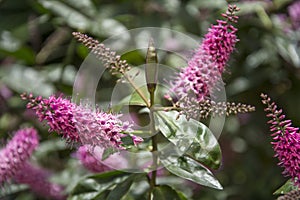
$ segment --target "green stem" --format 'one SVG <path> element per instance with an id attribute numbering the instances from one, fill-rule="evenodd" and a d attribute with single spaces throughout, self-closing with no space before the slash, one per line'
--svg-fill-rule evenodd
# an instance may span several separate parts
<path id="1" fill-rule="evenodd" d="M 125 78 L 128 82 L 134 89 L 143 100 L 148 108 L 152 107 L 151 106 L 147 98 L 135 84 L 131 78 L 125 73 L 123 74 Z"/>
<path id="2" fill-rule="evenodd" d="M 151 193 L 156 185 L 157 170 L 156 170 L 158 163 L 157 146 L 157 137 L 155 127 L 154 114 L 154 110 L 151 108 L 154 108 L 154 97 L 155 89 L 153 90 L 149 90 L 150 96 L 150 124 L 151 134 L 153 135 L 151 139 L 152 139 L 152 143 L 153 161 L 153 165 L 154 171 L 152 171 L 150 182 L 150 185 L 149 200 L 151 199 Z"/>

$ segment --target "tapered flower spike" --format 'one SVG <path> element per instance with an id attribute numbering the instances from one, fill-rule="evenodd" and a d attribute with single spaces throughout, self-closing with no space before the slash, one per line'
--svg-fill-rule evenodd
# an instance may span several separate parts
<path id="1" fill-rule="evenodd" d="M 275 152 L 275 157 L 277 157 L 279 161 L 278 165 L 284 168 L 283 175 L 291 177 L 293 179 L 295 186 L 300 187 L 300 153 L 299 155 L 300 149 L 300 136 L 299 129 L 292 126 L 291 120 L 285 119 L 285 115 L 283 114 L 282 109 L 278 109 L 276 104 L 266 95 L 261 93 L 262 103 L 266 105 L 265 111 L 267 112 L 267 116 L 271 119 L 267 122 L 270 126 L 271 135 L 273 139 L 272 145 Z"/>
<path id="2" fill-rule="evenodd" d="M 112 51 L 103 44 L 93 38 L 88 36 L 85 34 L 78 32 L 73 32 L 73 36 L 80 42 L 84 45 L 89 49 L 91 50 L 91 52 L 95 54 L 97 58 L 101 60 L 106 68 L 107 68 L 113 73 L 111 74 L 116 74 L 121 73 L 119 74 L 124 74 L 125 72 L 130 70 L 130 66 L 128 64 L 125 60 L 121 60 L 121 56 L 116 54 L 116 52 Z"/>
<path id="3" fill-rule="evenodd" d="M 26 107 L 35 111 L 38 118 L 40 122 L 45 121 L 49 127 L 49 132 L 56 132 L 61 135 L 69 141 L 72 142 L 80 142 L 80 138 L 75 125 L 74 117 L 74 113 L 73 113 L 76 108 L 76 104 L 72 103 L 69 99 L 62 98 L 62 96 L 56 97 L 53 95 L 48 98 L 43 99 L 41 96 L 35 97 L 31 94 L 25 94 L 25 93 L 21 95 L 21 99 L 29 101 Z"/>
<path id="4" fill-rule="evenodd" d="M 110 113 L 106 113 L 99 110 L 93 110 L 83 104 L 77 105 L 68 100 L 61 97 L 56 97 L 53 95 L 46 99 L 39 97 L 34 98 L 31 94 L 27 95 L 21 95 L 22 99 L 29 101 L 27 108 L 35 110 L 36 113 L 40 121 L 46 121 L 50 128 L 49 131 L 52 132 L 54 131 L 60 134 L 70 142 L 73 142 L 81 144 L 86 144 L 94 146 L 100 146 L 104 148 L 108 148 L 111 147 L 119 150 L 124 149 L 121 139 L 122 137 L 127 136 L 123 133 L 130 133 L 132 125 L 128 122 L 124 122 L 119 119 L 120 115 L 115 115 Z M 137 139 L 132 137 L 133 141 L 136 145 L 137 141 L 143 141 L 142 138 Z"/>
<path id="5" fill-rule="evenodd" d="M 181 100 L 187 97 L 192 97 L 199 101 L 202 101 L 206 99 L 210 96 L 210 92 L 214 89 L 218 89 L 218 85 L 220 80 L 221 80 L 221 76 L 225 69 L 226 64 L 229 59 L 230 54 L 233 52 L 235 45 L 238 40 L 236 35 L 237 29 L 228 22 L 236 22 L 238 18 L 234 13 L 239 10 L 236 6 L 229 6 L 227 12 L 223 15 L 228 21 L 218 20 L 216 25 L 212 25 L 207 34 L 206 34 L 202 43 L 196 51 L 194 55 L 188 63 L 187 67 L 182 69 L 178 76 L 173 83 L 172 90 L 177 96 Z"/>
<path id="6" fill-rule="evenodd" d="M 15 174 L 23 168 L 25 163 L 30 157 L 35 148 L 37 147 L 39 143 L 38 139 L 38 135 L 36 130 L 32 128 L 25 128 L 17 131 L 14 136 L 0 152 L 0 186 L 10 179 L 14 177 Z"/>
<path id="7" fill-rule="evenodd" d="M 121 140 L 122 137 L 127 136 L 122 133 L 128 132 L 126 133 L 131 133 L 131 125 L 127 122 L 123 122 L 119 119 L 120 115 L 115 115 L 108 113 L 102 112 L 98 110 L 93 110 L 88 107 L 82 106 L 78 106 L 74 111 L 75 126 L 77 130 L 80 135 L 80 139 L 82 144 L 88 144 L 94 146 L 99 146 L 105 148 L 110 148 L 110 147 L 118 149 L 126 149 L 122 146 L 123 142 Z"/>
<path id="8" fill-rule="evenodd" d="M 39 196 L 42 197 L 49 199 L 60 200 L 66 199 L 66 196 L 63 194 L 64 188 L 60 185 L 53 183 L 49 182 L 48 178 L 49 180 L 50 173 L 44 169 L 41 168 L 33 165 L 29 163 L 25 163 L 25 164 L 19 172 L 15 175 L 14 179 L 17 183 L 21 184 L 25 184 L 29 186 L 31 190 Z"/>
<path id="9" fill-rule="evenodd" d="M 193 99 L 186 101 L 187 103 L 185 107 L 181 109 L 181 113 L 185 115 L 189 120 L 190 118 L 197 119 L 205 119 L 209 117 L 210 116 L 214 117 L 217 116 L 221 116 L 225 115 L 228 116 L 232 114 L 245 113 L 251 112 L 255 111 L 255 107 L 250 105 L 240 103 L 228 102 L 217 102 L 210 100 L 206 100 L 199 102 L 193 102 Z"/>

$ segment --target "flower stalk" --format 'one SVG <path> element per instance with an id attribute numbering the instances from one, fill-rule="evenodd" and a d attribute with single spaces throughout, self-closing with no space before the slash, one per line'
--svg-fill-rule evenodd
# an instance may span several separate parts
<path id="1" fill-rule="evenodd" d="M 156 185 L 157 169 L 158 162 L 157 147 L 157 137 L 155 127 L 154 115 L 154 111 L 152 108 L 154 107 L 155 103 L 154 101 L 155 97 L 155 92 L 157 83 L 158 69 L 158 62 L 156 49 L 155 49 L 153 40 L 151 39 L 150 38 L 146 59 L 146 64 L 145 68 L 146 74 L 147 88 L 150 95 L 150 107 L 149 105 L 150 113 L 150 126 L 152 138 L 151 137 L 152 145 L 153 167 L 154 169 L 151 174 L 150 185 L 150 190 L 151 191 L 153 190 Z M 151 199 L 151 192 L 150 192 L 149 195 L 149 200 Z"/>
<path id="2" fill-rule="evenodd" d="M 271 143 L 275 152 L 275 157 L 277 157 L 279 161 L 278 165 L 284 168 L 283 175 L 291 177 L 294 183 L 294 185 L 300 187 L 300 165 L 299 167 L 300 159 L 300 154 L 299 156 L 300 148 L 300 137 L 299 128 L 292 126 L 292 121 L 287 119 L 283 113 L 282 109 L 278 109 L 277 105 L 273 102 L 271 100 L 267 95 L 261 93 L 262 103 L 266 106 L 265 111 L 270 119 L 268 123 L 270 126 L 270 131 L 272 132 L 271 136 L 273 137 L 273 142 Z"/>

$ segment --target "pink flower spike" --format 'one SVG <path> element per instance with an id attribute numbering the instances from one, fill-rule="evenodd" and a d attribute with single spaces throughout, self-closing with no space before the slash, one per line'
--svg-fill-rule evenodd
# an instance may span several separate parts
<path id="1" fill-rule="evenodd" d="M 43 169 L 36 166 L 31 165 L 30 163 L 26 163 L 23 167 L 22 170 L 19 171 L 14 178 L 17 183 L 22 184 L 27 184 L 33 192 L 40 196 L 41 197 L 50 198 L 56 200 L 62 200 L 66 199 L 66 197 L 63 193 L 64 188 L 61 186 L 57 184 L 52 183 L 48 181 L 50 174 L 49 172 Z"/>
<path id="2" fill-rule="evenodd" d="M 80 144 L 103 147 L 104 148 L 110 148 L 110 147 L 121 150 L 125 149 L 121 140 L 122 137 L 124 137 L 124 133 L 129 134 L 133 131 L 131 129 L 132 125 L 128 122 L 124 122 L 120 120 L 121 115 L 116 115 L 103 112 L 98 109 L 97 110 L 91 109 L 89 105 L 77 105 L 69 100 L 61 97 L 50 96 L 48 99 L 42 99 L 41 97 L 33 98 L 31 94 L 27 95 L 23 94 L 21 98 L 29 101 L 26 107 L 34 109 L 40 121 L 46 121 L 50 128 L 49 129 L 50 132 L 55 131 L 71 142 L 76 142 Z"/>
<path id="3" fill-rule="evenodd" d="M 39 143 L 38 139 L 38 135 L 36 130 L 32 128 L 24 128 L 26 129 L 21 129 L 16 132 L 14 136 L 0 152 L 0 185 L 12 178 L 18 171 L 22 169 L 25 163 L 30 157 L 35 148 L 37 147 Z"/>
<path id="4" fill-rule="evenodd" d="M 80 105 L 82 106 L 77 106 L 74 110 L 74 116 L 75 126 L 80 136 L 81 144 L 86 145 L 97 146 L 103 148 L 113 148 L 119 150 L 126 149 L 122 146 L 123 142 L 120 140 L 124 135 L 121 133 L 125 132 L 129 133 L 132 131 L 129 123 L 121 121 L 119 118 L 122 115 L 114 115 L 110 113 L 101 112 L 100 110 L 93 110 L 86 106 Z"/>
<path id="5" fill-rule="evenodd" d="M 229 6 L 227 13 L 223 15 L 227 18 L 227 21 L 218 20 L 216 25 L 212 25 L 207 34 L 206 34 L 202 43 L 196 51 L 194 55 L 188 63 L 187 67 L 182 69 L 177 78 L 173 81 L 172 86 L 172 92 L 178 95 L 179 100 L 185 99 L 187 97 L 192 98 L 197 100 L 195 101 L 202 101 L 209 97 L 212 89 L 218 89 L 218 84 L 221 79 L 221 76 L 225 69 L 226 63 L 228 62 L 230 55 L 233 51 L 236 44 L 238 40 L 236 35 L 237 29 L 230 25 L 228 21 L 237 21 L 231 16 L 234 16 L 234 12 L 238 10 L 236 7 Z"/>
<path id="6" fill-rule="evenodd" d="M 69 99 L 65 99 L 61 97 L 56 97 L 53 95 L 48 98 L 43 99 L 43 98 L 39 96 L 35 98 L 31 94 L 27 95 L 22 93 L 21 98 L 24 100 L 28 100 L 27 109 L 33 109 L 38 117 L 40 121 L 45 121 L 49 126 L 49 132 L 53 132 L 55 131 L 59 134 L 63 135 L 63 137 L 70 141 L 79 142 L 79 136 L 77 131 L 75 127 L 73 116 L 73 111 L 76 107 L 76 104 L 72 103 Z"/>
<path id="7" fill-rule="evenodd" d="M 267 107 L 266 111 L 273 114 L 269 124 L 274 124 L 270 126 L 270 131 L 272 132 L 271 136 L 273 137 L 273 141 L 271 143 L 275 152 L 275 157 L 277 157 L 279 161 L 278 165 L 284 168 L 283 175 L 291 177 L 294 181 L 295 185 L 300 186 L 300 158 L 299 154 L 300 150 L 300 134 L 298 131 L 299 129 L 292 126 L 291 120 L 285 120 L 285 115 L 281 114 L 283 110 L 277 110 L 277 107 L 275 103 L 271 103 L 271 99 L 267 95 L 261 94 L 263 105 L 264 103 Z"/>

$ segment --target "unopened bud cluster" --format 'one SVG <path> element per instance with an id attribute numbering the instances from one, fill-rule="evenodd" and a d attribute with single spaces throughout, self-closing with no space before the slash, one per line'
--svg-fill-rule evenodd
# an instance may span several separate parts
<path id="1" fill-rule="evenodd" d="M 244 113 L 251 112 L 255 111 L 255 107 L 250 105 L 240 103 L 230 102 L 217 102 L 210 100 L 206 100 L 199 102 L 195 101 L 192 99 L 186 101 L 186 106 L 181 110 L 182 114 L 185 114 L 188 119 L 192 118 L 195 119 L 204 119 L 209 117 L 210 116 L 214 117 L 217 116 L 221 116 L 225 115 L 228 116 L 232 114 Z"/>
<path id="2" fill-rule="evenodd" d="M 80 42 L 89 49 L 90 49 L 92 53 L 96 55 L 96 57 L 102 61 L 105 67 L 109 69 L 110 70 L 112 74 L 123 74 L 127 71 L 130 70 L 130 66 L 128 64 L 126 60 L 121 60 L 121 56 L 116 54 L 117 53 L 113 51 L 109 48 L 105 47 L 106 46 L 95 39 L 84 34 L 79 32 L 73 32 L 73 36 Z"/>

